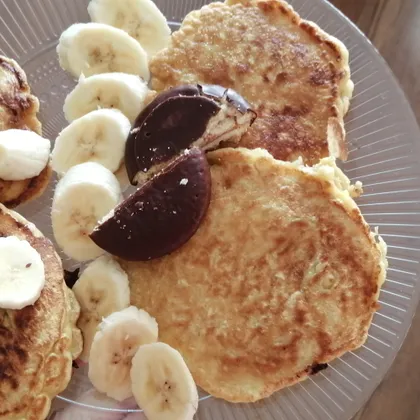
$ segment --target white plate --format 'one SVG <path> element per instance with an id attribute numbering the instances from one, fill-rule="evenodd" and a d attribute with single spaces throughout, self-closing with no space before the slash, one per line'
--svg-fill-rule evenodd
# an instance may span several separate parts
<path id="1" fill-rule="evenodd" d="M 372 227 L 378 226 L 381 234 L 388 243 L 390 268 L 380 296 L 381 308 L 374 318 L 366 344 L 358 351 L 349 353 L 330 364 L 328 369 L 302 383 L 282 391 L 259 403 L 233 405 L 211 398 L 201 402 L 197 418 L 234 420 L 251 419 L 307 420 L 350 419 L 363 405 L 384 376 L 400 347 L 409 327 L 419 298 L 420 200 L 419 131 L 412 112 L 403 94 L 386 64 L 369 42 L 349 20 L 324 0 L 292 0 L 291 3 L 302 16 L 318 23 L 322 28 L 343 41 L 350 51 L 352 76 L 356 87 L 346 125 L 350 154 L 349 160 L 341 166 L 353 181 L 362 180 L 366 192 L 358 202 L 365 217 Z M 41 117 L 46 137 L 53 139 L 66 124 L 61 110 L 65 96 L 76 82 L 59 68 L 55 51 L 57 40 L 63 30 L 73 23 L 88 21 L 86 6 L 89 0 L 0 0 L 0 53 L 17 59 L 27 73 L 34 92 L 41 99 Z M 51 190 L 36 203 L 20 208 L 21 213 L 35 223 L 51 238 L 49 209 Z M 155 0 L 176 29 L 186 12 L 209 2 L 204 0 Z M 83 371 L 79 369 L 75 373 L 71 384 L 56 405 L 61 407 L 88 387 Z M 92 418 L 87 412 L 77 418 Z"/>

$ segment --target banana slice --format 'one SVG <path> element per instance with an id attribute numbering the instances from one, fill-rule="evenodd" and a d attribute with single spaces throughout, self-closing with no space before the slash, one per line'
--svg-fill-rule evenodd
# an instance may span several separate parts
<path id="1" fill-rule="evenodd" d="M 123 73 L 105 73 L 88 77 L 80 76 L 79 81 L 74 89 L 66 98 L 63 108 L 67 121 L 71 122 L 94 110 L 101 108 L 111 108 L 118 109 L 133 123 L 137 116 L 144 109 L 144 102 L 149 92 L 147 85 L 142 79 L 137 76 Z"/>
<path id="2" fill-rule="evenodd" d="M 159 51 L 167 46 L 170 40 L 171 31 L 164 16 L 152 0 L 92 0 L 88 6 L 88 11 L 92 21 L 111 25 L 125 31 L 140 43 L 150 57 L 154 55 Z"/>
<path id="3" fill-rule="evenodd" d="M 130 373 L 132 358 L 140 345 L 156 342 L 158 335 L 158 326 L 155 319 L 146 312 L 132 306 L 119 312 L 115 312 L 103 320 L 99 326 L 91 346 L 88 375 L 94 387 L 99 391 L 118 401 L 122 401 L 132 396 Z"/>
<path id="4" fill-rule="evenodd" d="M 43 262 L 38 252 L 26 241 L 13 236 L 0 238 L 0 308 L 7 309 L 21 309 L 36 302 L 40 295 L 45 283 L 45 272 Z"/>
<path id="5" fill-rule="evenodd" d="M 96 162 L 113 172 L 119 169 L 123 161 L 125 150 L 125 144 L 130 131 L 131 125 L 130 121 L 119 110 L 109 109 L 102 109 L 93 111 L 74 121 L 61 132 L 55 142 L 55 145 L 51 157 L 52 168 L 60 175 L 62 175 L 75 165 L 87 162 Z"/>
<path id="6" fill-rule="evenodd" d="M 97 257 L 104 253 L 89 237 L 98 221 L 111 211 L 121 200 L 121 192 L 119 184 L 115 176 L 107 169 L 101 165 L 93 162 L 88 162 L 72 167 L 64 176 L 57 185 L 54 195 L 51 212 L 53 233 L 58 244 L 67 255 L 77 261 L 86 261 Z"/>
<path id="7" fill-rule="evenodd" d="M 11 129 L 0 132 L 0 179 L 8 181 L 17 181 L 32 178 L 38 176 L 47 165 L 49 160 L 50 152 L 50 141 L 40 136 L 36 133 L 28 130 Z"/>
<path id="8" fill-rule="evenodd" d="M 165 343 L 154 343 L 140 347 L 132 360 L 132 366 L 130 374 L 132 383 L 132 392 L 138 404 L 144 411 L 148 420 L 192 420 L 198 408 L 198 392 L 192 376 L 180 353 Z"/>
<path id="9" fill-rule="evenodd" d="M 109 256 L 101 256 L 87 266 L 74 286 L 73 290 L 82 310 L 77 325 L 82 330 L 84 341 L 83 351 L 79 358 L 83 361 L 88 362 L 91 345 L 98 326 L 102 319 L 114 312 L 127 308 L 130 304 L 130 295 L 129 284 L 127 275 L 122 269 L 118 263 Z"/>
<path id="10" fill-rule="evenodd" d="M 137 75 L 148 81 L 150 77 L 147 55 L 144 50 L 136 40 L 129 36 L 126 32 L 108 25 L 97 23 L 79 23 L 71 26 L 61 34 L 57 50 L 61 67 L 77 78 L 82 74 L 89 76 L 96 74 L 112 72 L 122 72 Z"/>

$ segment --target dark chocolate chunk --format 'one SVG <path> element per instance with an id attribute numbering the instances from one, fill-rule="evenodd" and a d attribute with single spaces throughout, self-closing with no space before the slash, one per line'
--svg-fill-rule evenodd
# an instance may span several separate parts
<path id="1" fill-rule="evenodd" d="M 68 288 L 72 289 L 74 285 L 77 281 L 79 277 L 80 270 L 78 267 L 76 270 L 72 271 L 64 270 L 64 279 L 66 284 Z"/>
<path id="2" fill-rule="evenodd" d="M 141 112 L 134 124 L 126 143 L 125 156 L 125 163 L 129 180 L 133 185 L 137 185 L 140 179 L 144 181 L 149 174 L 161 169 L 161 165 L 167 162 L 183 151 L 193 146 L 197 146 L 205 150 L 217 147 L 221 141 L 230 140 L 238 141 L 243 134 L 256 118 L 256 113 L 250 109 L 250 105 L 236 91 L 215 85 L 183 85 L 160 94 Z"/>
<path id="3" fill-rule="evenodd" d="M 161 257 L 174 251 L 185 243 L 194 235 L 206 213 L 209 205 L 211 192 L 211 183 L 210 168 L 203 151 L 197 148 L 193 148 L 184 152 L 167 165 L 165 169 L 155 175 L 122 203 L 116 207 L 112 215 L 96 227 L 90 236 L 97 245 L 106 251 L 125 260 L 136 261 L 144 261 Z"/>
<path id="4" fill-rule="evenodd" d="M 221 86 L 215 85 L 199 85 L 204 95 L 214 98 L 218 100 L 226 99 L 228 103 L 232 105 L 242 113 L 252 111 L 251 105 L 240 95 L 232 89 L 227 89 Z"/>
<path id="5" fill-rule="evenodd" d="M 183 97 L 200 96 L 201 92 L 199 86 L 190 84 L 192 85 L 181 85 L 168 90 L 160 94 L 153 100 L 154 106 L 159 105 L 157 104 L 162 103 L 168 99 L 176 97 Z"/>
<path id="6" fill-rule="evenodd" d="M 158 107 L 168 100 L 179 97 L 187 97 L 198 96 L 200 95 L 200 91 L 197 85 L 182 85 L 159 94 L 151 103 L 146 106 L 138 116 L 135 121 L 126 143 L 125 154 L 126 157 L 125 162 L 128 176 L 133 185 L 137 185 L 133 180 L 139 170 L 136 158 L 135 149 L 136 142 L 140 140 L 139 133 L 142 126 L 151 113 Z"/>
<path id="7" fill-rule="evenodd" d="M 314 375 L 321 371 L 326 369 L 328 368 L 328 364 L 324 363 L 318 364 L 318 362 L 307 368 L 307 373 L 308 371 L 309 375 Z"/>
<path id="8" fill-rule="evenodd" d="M 147 173 L 151 167 L 167 162 L 187 148 L 204 134 L 209 120 L 216 115 L 220 108 L 214 101 L 200 96 L 184 97 L 180 96 L 167 100 L 152 110 L 143 123 L 141 129 L 130 136 L 135 136 L 134 144 L 134 153 L 132 153 L 133 147 L 128 153 L 126 145 L 125 161 L 130 181 L 134 180 L 138 172 Z"/>

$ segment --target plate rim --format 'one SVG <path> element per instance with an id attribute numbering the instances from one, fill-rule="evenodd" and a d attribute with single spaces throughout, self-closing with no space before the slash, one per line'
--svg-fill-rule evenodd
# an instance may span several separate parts
<path id="1" fill-rule="evenodd" d="M 295 9 L 303 8 L 310 3 L 313 9 L 319 7 L 321 11 L 331 13 L 332 24 L 342 24 L 342 29 L 350 35 L 350 40 L 356 43 L 365 51 L 367 56 L 374 61 L 374 66 L 383 72 L 383 77 L 389 85 L 395 96 L 389 99 L 389 103 L 401 106 L 406 114 L 404 120 L 408 127 L 407 131 L 411 138 L 412 146 L 416 151 L 420 150 L 420 131 L 419 124 L 408 100 L 398 80 L 385 60 L 367 36 L 346 16 L 336 7 L 326 0 L 289 0 Z M 362 396 L 357 396 L 354 404 L 339 416 L 340 420 L 349 420 L 366 404 L 391 367 L 406 338 L 416 312 L 420 298 L 420 272 L 416 268 L 413 291 L 409 299 L 409 305 L 405 311 L 404 318 L 398 332 L 398 336 L 393 343 L 392 347 L 378 366 L 377 372 L 363 385 Z M 21 64 L 24 68 L 40 51 L 30 50 L 28 55 L 23 54 Z M 38 46 L 48 49 L 57 43 L 57 39 L 49 39 Z M 62 4 L 54 0 L 45 0 L 46 6 L 55 3 L 54 7 L 61 8 Z M 88 0 L 74 0 L 77 9 L 87 4 Z M 133 412 L 133 410 L 117 410 L 110 411 L 128 413 Z M 420 179 L 420 164 L 418 169 L 414 175 Z M 415 211 L 420 213 L 420 200 Z M 184 0 L 170 0 L 180 2 L 184 3 Z M 22 205 L 18 210 L 26 209 Z M 420 240 L 420 231 L 416 239 Z M 305 20 L 305 14 L 301 15 Z M 209 398 L 209 402 L 215 398 Z M 64 399 L 59 395 L 57 398 Z M 52 31 L 53 36 L 57 35 Z M 211 2 L 206 0 L 206 4 Z M 420 241 L 418 248 L 420 251 Z M 354 179 L 358 178 L 357 174 Z M 309 18 L 309 20 L 317 20 Z M 141 412 L 141 410 L 134 411 Z"/>

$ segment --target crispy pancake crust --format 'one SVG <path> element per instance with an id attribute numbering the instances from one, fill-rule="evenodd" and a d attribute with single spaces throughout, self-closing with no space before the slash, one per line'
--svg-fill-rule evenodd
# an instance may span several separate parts
<path id="1" fill-rule="evenodd" d="M 7 181 L 0 179 L 0 202 L 9 208 L 14 208 L 23 203 L 39 198 L 45 191 L 48 185 L 52 175 L 52 167 L 49 165 L 36 177 L 19 181 Z"/>
<path id="2" fill-rule="evenodd" d="M 212 199 L 207 215 L 197 232 L 189 242 L 169 256 L 143 263 L 120 262 L 129 275 L 132 304 L 149 312 L 159 322 L 159 337 L 182 353 L 198 385 L 214 396 L 233 402 L 252 402 L 268 396 L 277 390 L 296 383 L 316 371 L 318 364 L 326 363 L 364 343 L 373 314 L 377 308 L 379 289 L 384 280 L 386 267 L 385 246 L 378 245 L 345 186 L 344 177 L 331 158 L 312 168 L 305 168 L 300 164 L 276 161 L 266 151 L 228 148 L 209 153 L 212 177 Z"/>
<path id="3" fill-rule="evenodd" d="M 39 100 L 32 94 L 25 74 L 16 61 L 0 55 L 0 131 L 11 129 L 24 129 L 33 131 L 39 134 L 41 133 L 41 124 L 36 115 L 39 110 Z"/>
<path id="4" fill-rule="evenodd" d="M 41 124 L 36 116 L 39 109 L 39 102 L 37 98 L 31 94 L 25 73 L 15 61 L 0 55 L 0 131 L 11 129 L 24 129 L 33 131 L 41 135 Z M 10 181 L 0 180 L 0 202 L 9 208 L 13 208 L 25 202 L 38 198 L 45 190 L 53 173 L 49 165 L 36 177 L 20 181 Z"/>
<path id="5" fill-rule="evenodd" d="M 0 419 L 15 420 L 40 420 L 47 417 L 52 398 L 65 389 L 70 379 L 72 367 L 72 347 L 77 352 L 77 345 L 72 344 L 72 331 L 77 331 L 76 324 L 79 308 L 75 299 L 71 299 L 72 291 L 65 286 L 61 261 L 51 242 L 47 239 L 31 224 L 19 215 L 0 205 L 0 235 L 5 236 L 13 235 L 26 240 L 39 252 L 44 263 L 46 276 L 46 283 L 40 297 L 33 306 L 28 306 L 21 310 L 0 310 Z M 73 307 L 71 314 L 68 310 Z"/>
<path id="6" fill-rule="evenodd" d="M 153 88 L 159 91 L 184 83 L 204 83 L 217 84 L 235 89 L 251 103 L 259 117 L 241 141 L 240 146 L 251 148 L 265 147 L 276 159 L 292 161 L 302 156 L 306 164 L 315 164 L 322 158 L 330 155 L 343 159 L 347 158 L 343 118 L 348 109 L 353 89 L 348 62 L 348 51 L 341 42 L 323 31 L 314 23 L 302 20 L 287 3 L 280 0 L 229 0 L 228 4 L 213 3 L 187 15 L 180 29 L 173 34 L 170 46 L 156 55 L 149 64 L 153 78 Z"/>
<path id="7" fill-rule="evenodd" d="M 72 348 L 71 346 L 72 359 L 75 360 L 79 357 L 83 350 L 83 338 L 81 330 L 77 328 L 76 324 L 79 318 L 81 309 L 79 304 L 72 290 L 65 286 L 66 296 L 67 294 L 68 309 L 67 307 L 70 325 L 72 326 Z"/>

